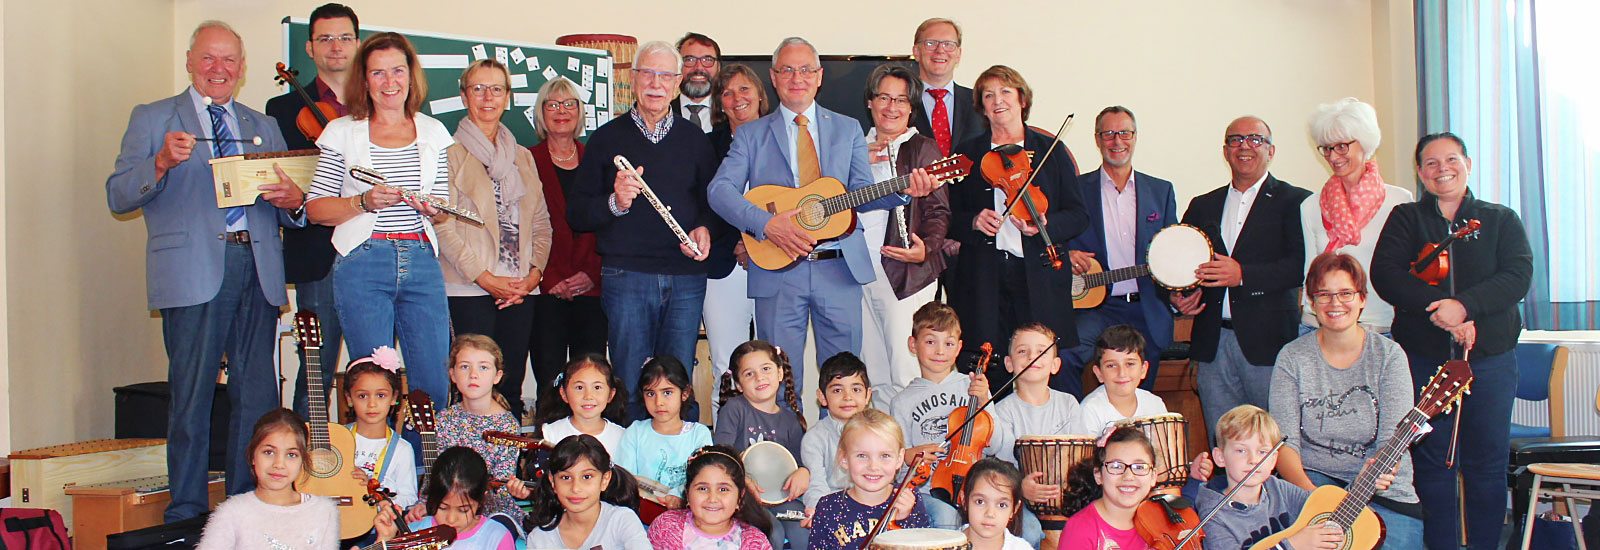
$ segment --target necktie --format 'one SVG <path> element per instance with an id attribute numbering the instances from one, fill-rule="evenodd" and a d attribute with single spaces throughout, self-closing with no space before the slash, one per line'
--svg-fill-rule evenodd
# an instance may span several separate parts
<path id="1" fill-rule="evenodd" d="M 951 128 L 948 110 L 944 101 L 945 96 L 949 94 L 949 90 L 941 89 L 928 89 L 927 91 L 935 98 L 931 121 L 932 130 L 942 156 L 949 155 L 951 147 Z"/>
<path id="2" fill-rule="evenodd" d="M 798 127 L 796 142 L 796 156 L 798 172 L 798 178 L 797 186 L 802 186 L 810 183 L 820 178 L 820 167 L 814 142 L 808 129 L 808 119 L 803 115 L 796 115 L 794 120 Z"/>
<path id="3" fill-rule="evenodd" d="M 690 110 L 690 115 L 689 119 L 695 126 L 703 129 L 704 127 L 702 112 L 708 107 L 702 105 L 689 105 L 685 106 Z"/>
<path id="4" fill-rule="evenodd" d="M 238 147 L 225 121 L 226 111 L 222 106 L 213 104 L 206 107 L 212 122 L 213 152 L 213 158 L 219 158 L 239 154 Z M 242 220 L 245 214 L 244 207 L 227 208 L 225 214 L 226 225 L 231 226 Z"/>

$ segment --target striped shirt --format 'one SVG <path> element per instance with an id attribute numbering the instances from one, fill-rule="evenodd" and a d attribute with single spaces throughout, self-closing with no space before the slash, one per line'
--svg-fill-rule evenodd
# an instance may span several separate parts
<path id="1" fill-rule="evenodd" d="M 369 144 L 372 169 L 384 175 L 388 185 L 421 192 L 421 167 L 418 145 L 414 142 L 401 148 L 386 148 Z M 321 154 L 307 199 L 339 197 L 348 168 L 343 154 L 326 146 L 320 146 Z M 374 232 L 414 233 L 423 232 L 425 226 L 421 214 L 403 201 L 377 211 L 378 218 L 373 228 Z M 437 173 L 430 195 L 445 200 L 449 200 L 448 175 L 448 163 L 445 149 L 440 149 L 436 163 Z M 358 181 L 357 186 L 370 189 L 369 185 Z"/>

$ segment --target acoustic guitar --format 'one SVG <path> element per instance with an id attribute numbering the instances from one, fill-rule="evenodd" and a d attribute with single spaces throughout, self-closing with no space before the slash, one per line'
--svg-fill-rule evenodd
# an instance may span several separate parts
<path id="1" fill-rule="evenodd" d="M 360 536 L 371 530 L 377 509 L 361 503 L 361 498 L 367 494 L 367 483 L 352 476 L 357 467 L 354 462 L 356 445 L 354 434 L 344 426 L 330 421 L 324 381 L 320 364 L 321 331 L 317 316 L 313 312 L 301 311 L 295 315 L 295 330 L 298 341 L 305 352 L 305 369 L 301 376 L 309 376 L 307 387 L 310 470 L 302 474 L 302 481 L 296 486 L 299 491 L 331 498 L 335 501 L 339 514 L 340 536 L 347 539 Z"/>
<path id="2" fill-rule="evenodd" d="M 1430 381 L 1414 408 L 1403 417 L 1389 441 L 1379 450 L 1374 463 L 1366 467 L 1347 488 L 1324 486 L 1312 491 L 1293 525 L 1251 546 L 1250 550 L 1268 550 L 1311 525 L 1323 525 L 1331 521 L 1343 529 L 1344 543 L 1339 550 L 1370 550 L 1382 543 L 1384 530 L 1381 520 L 1367 504 L 1376 492 L 1375 485 L 1380 475 L 1391 471 L 1412 444 L 1426 434 L 1428 420 L 1433 416 L 1449 410 L 1468 390 L 1473 375 L 1466 360 L 1452 360 L 1446 362 Z"/>
<path id="3" fill-rule="evenodd" d="M 762 209 L 774 214 L 794 209 L 800 209 L 794 220 L 802 230 L 819 241 L 841 237 L 853 231 L 856 226 L 855 208 L 893 193 L 902 192 L 910 186 L 910 175 L 903 175 L 848 192 L 839 180 L 832 178 L 821 178 L 798 188 L 776 185 L 758 186 L 746 192 L 744 198 Z M 777 245 L 746 233 L 742 237 L 750 260 L 758 266 L 769 271 L 782 270 L 797 263 L 800 259 L 788 255 Z M 969 174 L 972 162 L 963 155 L 954 155 L 921 167 L 941 185 Z"/>
<path id="4" fill-rule="evenodd" d="M 1107 287 L 1117 282 L 1150 275 L 1151 271 L 1148 265 L 1135 265 L 1104 272 L 1102 265 L 1095 258 L 1088 258 L 1088 266 L 1084 274 L 1072 274 L 1072 301 L 1074 309 L 1086 309 L 1096 307 L 1103 303 L 1107 294 Z"/>
<path id="5" fill-rule="evenodd" d="M 404 412 L 406 423 L 419 434 L 421 446 L 421 454 L 423 467 L 422 472 L 432 471 L 430 470 L 440 451 L 437 444 L 436 437 L 435 411 L 429 396 L 424 390 L 412 390 L 406 395 Z"/>

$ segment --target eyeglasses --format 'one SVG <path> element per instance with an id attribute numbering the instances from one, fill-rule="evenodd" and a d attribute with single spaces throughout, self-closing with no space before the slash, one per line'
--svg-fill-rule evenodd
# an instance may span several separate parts
<path id="1" fill-rule="evenodd" d="M 925 39 L 918 43 L 929 50 L 936 50 L 953 51 L 961 45 L 958 41 L 950 40 Z"/>
<path id="2" fill-rule="evenodd" d="M 1335 293 L 1331 292 L 1320 292 L 1312 294 L 1312 298 L 1315 303 L 1319 305 L 1329 305 L 1336 296 L 1340 303 L 1352 303 L 1361 293 L 1357 291 L 1348 290 Z"/>
<path id="3" fill-rule="evenodd" d="M 560 101 L 550 100 L 543 103 L 544 111 L 553 112 L 564 109 L 569 110 L 575 110 L 578 106 L 580 102 L 576 99 L 567 99 L 569 100 Z"/>
<path id="4" fill-rule="evenodd" d="M 355 43 L 358 38 L 353 34 L 343 34 L 339 35 L 320 35 L 311 39 L 320 45 L 327 46 L 335 42 L 347 45 Z"/>
<path id="5" fill-rule="evenodd" d="M 508 90 L 507 86 L 497 84 L 493 85 L 480 84 L 476 84 L 466 88 L 472 95 L 481 97 L 487 95 L 493 97 L 501 97 L 505 95 Z"/>
<path id="6" fill-rule="evenodd" d="M 1120 139 L 1125 140 L 1132 139 L 1135 134 L 1135 131 L 1102 131 L 1095 134 L 1101 141 L 1112 141 L 1115 139 Z"/>
<path id="7" fill-rule="evenodd" d="M 638 79 L 643 80 L 649 80 L 653 79 L 660 80 L 669 80 L 678 77 L 682 73 L 674 72 L 656 71 L 648 69 L 635 68 L 631 69 Z"/>
<path id="8" fill-rule="evenodd" d="M 1350 145 L 1356 143 L 1356 139 L 1344 142 L 1325 146 L 1318 145 L 1317 149 L 1322 156 L 1327 156 L 1331 153 L 1344 154 L 1348 152 Z"/>
<path id="9" fill-rule="evenodd" d="M 718 59 L 714 56 L 696 56 L 686 55 L 682 57 L 682 62 L 685 67 L 701 66 L 708 67 L 716 66 Z"/>
<path id="10" fill-rule="evenodd" d="M 1226 136 L 1225 143 L 1227 146 L 1237 148 L 1248 142 L 1251 147 L 1258 147 L 1262 145 L 1269 145 L 1272 143 L 1270 137 L 1257 134 L 1242 135 L 1234 134 Z"/>
<path id="11" fill-rule="evenodd" d="M 820 74 L 823 68 L 819 67 L 803 66 L 798 67 L 784 66 L 785 67 L 773 68 L 772 72 L 777 75 L 784 78 L 809 77 L 815 74 Z"/>
<path id="12" fill-rule="evenodd" d="M 907 107 L 910 105 L 910 101 L 909 97 L 903 95 L 893 96 L 886 94 L 878 94 L 873 97 L 875 102 L 891 104 L 898 107 Z"/>
<path id="13" fill-rule="evenodd" d="M 1126 472 L 1130 471 L 1136 476 L 1142 477 L 1150 475 L 1153 470 L 1153 466 L 1146 463 L 1134 463 L 1130 464 L 1120 461 L 1112 461 L 1104 463 L 1103 467 L 1106 473 L 1113 475 L 1121 475 Z"/>

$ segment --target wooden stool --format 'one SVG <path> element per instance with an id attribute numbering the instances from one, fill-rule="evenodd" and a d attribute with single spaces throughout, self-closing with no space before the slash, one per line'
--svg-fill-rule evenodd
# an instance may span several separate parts
<path id="1" fill-rule="evenodd" d="M 1532 488 L 1526 515 L 1523 519 L 1524 523 L 1521 548 L 1527 550 L 1530 544 L 1538 500 L 1542 496 L 1562 499 L 1570 510 L 1576 510 L 1574 500 L 1579 499 L 1594 501 L 1600 498 L 1600 465 L 1579 463 L 1538 463 L 1527 466 L 1528 471 L 1533 474 Z M 1572 523 L 1580 550 L 1586 549 L 1579 518 L 1574 515 Z M 1560 487 L 1544 488 L 1546 482 Z"/>
<path id="2" fill-rule="evenodd" d="M 162 524 L 164 510 L 170 501 L 170 489 L 168 477 L 163 475 L 150 477 L 84 485 L 66 485 L 64 492 L 72 498 L 74 544 L 80 549 L 106 549 L 106 536 Z M 208 506 L 213 508 L 225 498 L 223 472 L 208 472 Z"/>

